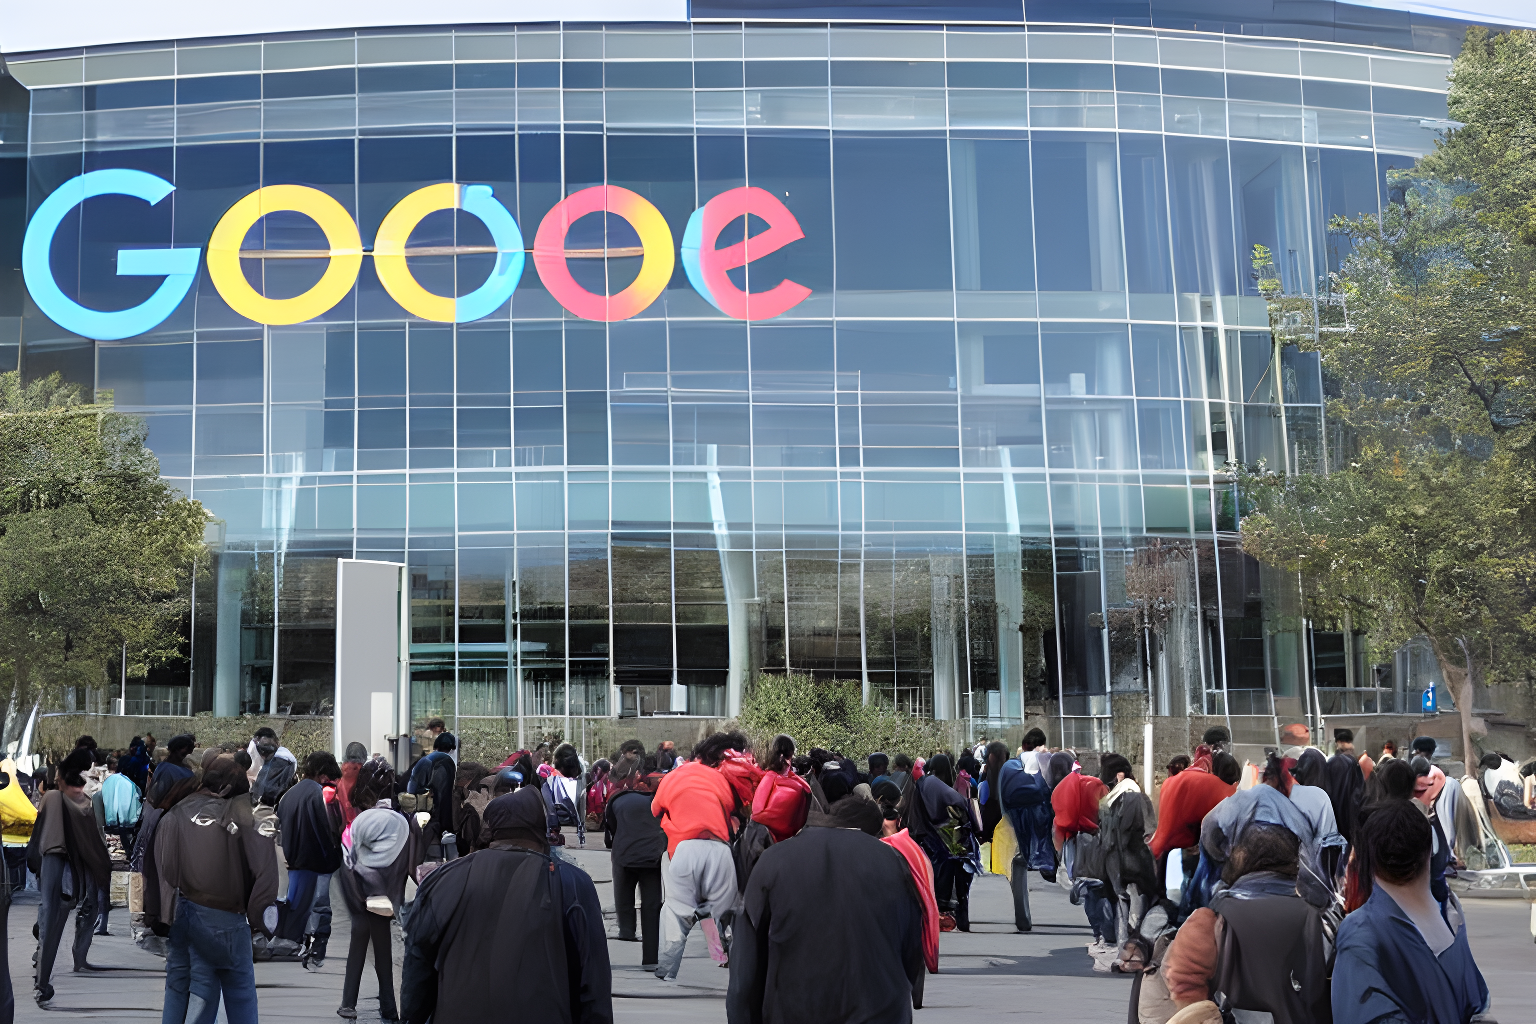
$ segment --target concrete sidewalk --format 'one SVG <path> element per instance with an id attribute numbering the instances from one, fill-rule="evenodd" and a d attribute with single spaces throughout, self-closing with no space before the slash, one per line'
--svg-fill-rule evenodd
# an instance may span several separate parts
<path id="1" fill-rule="evenodd" d="M 1126 1019 L 1129 979 L 1095 974 L 1084 948 L 1091 936 L 1081 909 L 1070 905 L 1063 890 L 1033 877 L 1030 890 L 1037 928 L 1027 936 L 1013 932 L 1010 892 L 1002 877 L 979 878 L 972 889 L 972 933 L 946 933 L 941 940 L 941 973 L 926 980 L 925 1009 L 917 1014 L 918 1022 L 1001 1014 L 1024 1019 L 1118 1024 Z M 16 992 L 16 1021 L 35 1022 L 62 1015 L 78 1019 L 111 1017 L 121 1021 L 158 1021 L 163 991 L 163 961 L 134 947 L 127 938 L 127 910 L 114 909 L 110 936 L 94 940 L 90 960 L 104 971 L 77 975 L 69 972 L 68 931 L 54 979 L 57 994 L 49 1009 L 39 1009 L 31 998 L 32 927 L 36 914 L 36 894 L 17 893 L 8 928 L 10 965 Z M 665 984 L 639 969 L 640 944 L 610 941 L 616 1020 L 620 1024 L 723 1024 L 727 972 L 710 961 L 701 930 L 695 930 L 677 983 Z M 1472 946 L 1494 996 L 1494 1017 L 1502 1024 L 1536 1024 L 1536 1003 L 1530 998 L 1536 953 L 1529 930 L 1531 907 L 1520 900 L 1466 900 Z M 330 954 L 319 972 L 309 972 L 296 963 L 256 965 L 262 1021 L 335 1022 L 344 970 L 349 921 L 338 890 Z M 592 874 L 611 924 L 612 890 L 607 854 L 600 850 L 575 851 L 570 856 Z M 361 1021 L 377 1020 L 377 991 L 371 966 L 365 967 L 358 1009 Z M 397 932 L 395 980 L 398 986 L 400 945 Z"/>

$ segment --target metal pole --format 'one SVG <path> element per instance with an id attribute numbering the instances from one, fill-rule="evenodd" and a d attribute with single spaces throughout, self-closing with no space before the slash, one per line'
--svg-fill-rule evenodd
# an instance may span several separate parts
<path id="1" fill-rule="evenodd" d="M 126 640 L 124 640 L 122 648 L 122 658 L 120 667 L 121 671 L 121 693 L 120 716 L 126 716 L 126 695 L 127 691 L 126 670 Z"/>

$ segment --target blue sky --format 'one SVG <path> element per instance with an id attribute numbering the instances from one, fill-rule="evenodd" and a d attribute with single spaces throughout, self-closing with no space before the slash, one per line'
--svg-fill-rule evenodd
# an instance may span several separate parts
<path id="1" fill-rule="evenodd" d="M 1408 11 L 1470 21 L 1484 21 L 1496 24 L 1527 27 L 1536 27 L 1536 3 L 1531 0 L 1350 0 L 1355 3 L 1365 6 Z"/>

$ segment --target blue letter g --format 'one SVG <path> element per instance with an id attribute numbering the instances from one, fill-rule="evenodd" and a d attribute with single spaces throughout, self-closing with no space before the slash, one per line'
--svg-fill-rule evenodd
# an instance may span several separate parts
<path id="1" fill-rule="evenodd" d="M 50 267 L 51 244 L 59 224 L 70 211 L 90 197 L 117 194 L 131 196 L 155 204 L 175 189 L 174 185 L 148 172 L 125 169 L 96 170 L 70 179 L 44 200 L 32 217 L 24 237 L 22 259 L 24 279 L 31 296 L 43 313 L 64 329 L 95 340 L 116 340 L 148 332 L 166 319 L 182 301 L 194 280 L 201 252 L 200 248 L 118 250 L 118 275 L 162 276 L 166 278 L 149 298 L 137 306 L 117 311 L 99 311 L 85 307 L 66 296 L 56 283 Z"/>

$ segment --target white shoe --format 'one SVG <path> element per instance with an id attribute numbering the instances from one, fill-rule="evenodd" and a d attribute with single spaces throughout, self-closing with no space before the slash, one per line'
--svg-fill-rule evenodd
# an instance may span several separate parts
<path id="1" fill-rule="evenodd" d="M 1095 958 L 1093 966 L 1093 971 L 1097 973 L 1112 973 L 1111 961 L 1105 959 Z"/>

